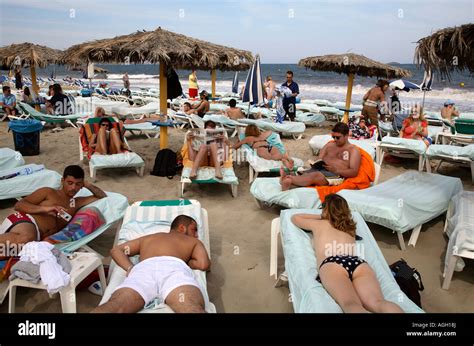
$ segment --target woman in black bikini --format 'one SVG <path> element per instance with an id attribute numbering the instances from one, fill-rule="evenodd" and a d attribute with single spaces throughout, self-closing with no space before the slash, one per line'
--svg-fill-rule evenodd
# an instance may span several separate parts
<path id="1" fill-rule="evenodd" d="M 282 153 L 276 146 L 272 146 L 267 140 L 272 133 L 273 132 L 269 131 L 261 132 L 257 126 L 253 125 L 247 125 L 245 132 L 245 138 L 241 141 L 237 142 L 233 147 L 233 149 L 238 149 L 241 145 L 247 144 L 251 146 L 256 152 L 258 156 L 268 160 L 282 161 L 285 167 L 291 170 L 293 169 L 293 161 L 287 153 Z"/>
<path id="2" fill-rule="evenodd" d="M 319 267 L 316 280 L 320 282 L 344 312 L 358 312 L 399 313 L 404 311 L 396 304 L 385 300 L 375 273 L 366 261 L 356 255 L 356 225 L 352 218 L 348 204 L 344 198 L 334 193 L 326 197 L 321 215 L 309 214 L 297 214 L 292 217 L 292 222 L 298 227 L 304 230 L 311 230 L 313 234 L 313 243 Z"/>

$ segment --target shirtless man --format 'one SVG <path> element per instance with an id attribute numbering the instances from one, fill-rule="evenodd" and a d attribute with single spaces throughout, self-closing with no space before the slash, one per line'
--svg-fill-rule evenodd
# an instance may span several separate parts
<path id="1" fill-rule="evenodd" d="M 8 244 L 16 246 L 21 246 L 30 241 L 39 241 L 51 235 L 56 233 L 65 227 L 78 210 L 82 207 L 106 196 L 105 192 L 93 185 L 84 181 L 84 172 L 82 168 L 76 165 L 72 165 L 65 168 L 63 175 L 61 189 L 57 190 L 47 187 L 41 188 L 19 201 L 14 208 L 16 212 L 8 216 L 0 226 L 0 243 Z M 83 186 L 93 192 L 93 196 L 87 197 L 74 197 Z"/>
<path id="2" fill-rule="evenodd" d="M 225 115 L 229 118 L 235 120 L 245 118 L 245 116 L 242 112 L 241 109 L 236 107 L 237 102 L 236 101 L 235 99 L 231 99 L 229 102 L 229 108 L 225 110 Z"/>
<path id="3" fill-rule="evenodd" d="M 189 114 L 196 114 L 201 117 L 205 117 L 204 116 L 210 109 L 210 105 L 208 99 L 208 95 L 206 91 L 201 91 L 200 96 L 201 102 L 197 105 L 192 107 L 192 108 Z"/>
<path id="4" fill-rule="evenodd" d="M 269 101 L 273 99 L 276 86 L 276 85 L 271 76 L 267 76 L 266 81 L 264 84 L 265 88 L 266 95 L 266 99 Z"/>
<path id="5" fill-rule="evenodd" d="M 454 117 L 458 117 L 460 114 L 458 110 L 454 107 L 455 103 L 451 100 L 447 100 L 444 104 L 444 106 L 441 110 L 441 114 L 442 118 L 447 120 L 450 122 L 454 122 L 453 116 Z"/>
<path id="6" fill-rule="evenodd" d="M 384 107 L 386 107 L 385 96 L 385 92 L 389 87 L 389 83 L 385 80 L 379 80 L 376 85 L 376 86 L 372 88 L 364 95 L 363 100 L 364 101 L 363 105 L 362 114 L 369 122 L 372 125 L 378 126 L 378 105 L 380 104 Z M 383 113 L 388 113 L 387 111 Z"/>
<path id="7" fill-rule="evenodd" d="M 210 261 L 206 250 L 202 242 L 198 238 L 197 225 L 194 219 L 185 215 L 180 215 L 172 222 L 169 233 L 159 233 L 146 236 L 127 242 L 115 247 L 111 251 L 111 255 L 114 261 L 127 273 L 127 277 L 121 285 L 116 288 L 109 301 L 93 310 L 92 312 L 101 313 L 134 313 L 139 311 L 156 297 L 160 298 L 173 310 L 177 313 L 205 313 L 204 295 L 202 289 L 196 280 L 191 269 L 206 271 L 210 270 Z M 135 265 L 130 261 L 129 256 L 140 255 L 140 262 Z"/>
<path id="8" fill-rule="evenodd" d="M 344 178 L 349 178 L 357 176 L 360 168 L 361 157 L 359 149 L 356 146 L 349 143 L 349 128 L 347 124 L 340 122 L 333 127 L 331 135 L 334 140 L 326 144 L 321 150 L 319 154 L 319 159 L 324 161 L 323 168 L 313 169 L 313 168 L 299 176 L 286 175 L 285 171 L 281 170 L 280 183 L 283 191 L 287 190 L 293 187 L 322 186 L 330 185 L 329 179 L 337 177 Z M 341 184 L 342 179 L 338 179 Z"/>

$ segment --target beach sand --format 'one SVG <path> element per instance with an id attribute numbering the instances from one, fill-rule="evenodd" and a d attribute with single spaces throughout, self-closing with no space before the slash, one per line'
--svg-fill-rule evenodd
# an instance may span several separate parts
<path id="1" fill-rule="evenodd" d="M 212 259 L 212 271 L 207 275 L 209 296 L 219 312 L 293 312 L 287 287 L 274 288 L 274 278 L 269 276 L 270 228 L 272 219 L 279 216 L 279 208 L 275 207 L 264 210 L 259 210 L 249 190 L 247 165 L 234 166 L 239 180 L 239 197 L 232 198 L 229 187 L 224 185 L 190 186 L 184 197 L 198 200 L 209 214 L 210 239 Z M 454 273 L 450 289 L 446 291 L 441 289 L 442 277 L 447 240 L 442 234 L 444 215 L 433 220 L 423 227 L 416 248 L 410 247 L 403 252 L 399 249 L 397 237 L 388 230 L 376 225 L 368 224 L 389 265 L 402 257 L 420 272 L 426 289 L 421 293 L 423 308 L 428 312 L 474 312 L 474 261 L 467 261 L 464 271 Z M 178 198 L 179 175 L 169 179 L 149 175 L 159 148 L 159 139 L 147 139 L 143 136 L 128 136 L 129 145 L 146 161 L 145 176 L 140 179 L 132 169 L 99 170 L 96 184 L 104 190 L 121 193 L 127 197 L 130 204 L 137 200 Z M 88 165 L 79 162 L 77 129 L 69 128 L 56 134 L 46 129 L 41 135 L 41 152 L 39 156 L 25 157 L 26 163 L 40 163 L 51 169 L 61 173 L 66 165 L 79 164 L 88 172 Z M 61 312 L 59 297 L 50 299 L 46 291 L 19 288 L 17 292 L 17 312 Z M 304 140 L 285 139 L 284 142 L 291 154 L 306 160 L 312 157 L 308 142 L 312 135 L 328 133 L 330 126 L 318 128 L 307 128 Z M 381 177 L 381 182 L 411 169 L 417 169 L 417 162 L 411 161 L 402 164 L 392 165 L 384 162 Z M 77 312 L 88 312 L 98 304 L 101 298 L 86 290 L 77 292 Z M 89 244 L 93 248 L 104 256 L 109 256 L 116 229 L 111 229 Z M 468 169 L 447 165 L 441 170 L 443 174 L 460 177 L 466 190 L 474 190 Z M 185 131 L 170 129 L 169 146 L 174 151 L 181 149 Z M 0 123 L 0 147 L 14 148 L 12 134 L 6 130 L 8 123 Z M 12 212 L 15 200 L 0 201 L 0 220 Z M 8 309 L 8 298 L 0 307 L 0 312 L 6 313 Z"/>

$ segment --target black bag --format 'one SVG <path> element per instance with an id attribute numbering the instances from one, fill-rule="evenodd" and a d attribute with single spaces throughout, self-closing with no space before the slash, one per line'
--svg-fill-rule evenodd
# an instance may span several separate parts
<path id="1" fill-rule="evenodd" d="M 175 174 L 176 176 L 177 170 L 177 157 L 175 152 L 169 149 L 161 149 L 158 153 L 155 159 L 154 167 L 150 174 L 156 176 L 167 177 L 171 180 Z"/>
<path id="2" fill-rule="evenodd" d="M 421 308 L 421 299 L 419 291 L 423 291 L 424 287 L 419 272 L 415 269 L 410 267 L 403 258 L 389 266 L 401 290 L 416 304 Z"/>

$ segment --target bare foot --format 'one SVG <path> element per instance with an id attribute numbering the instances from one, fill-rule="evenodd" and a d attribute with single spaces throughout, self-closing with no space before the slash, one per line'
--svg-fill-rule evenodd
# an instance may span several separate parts
<path id="1" fill-rule="evenodd" d="M 294 166 L 294 162 L 291 158 L 287 157 L 288 158 L 284 158 L 281 160 L 285 167 L 291 172 L 293 170 Z"/>
<path id="2" fill-rule="evenodd" d="M 292 181 L 290 176 L 286 176 L 285 178 L 280 181 L 281 187 L 283 192 L 289 190 L 292 184 Z"/>
<path id="3" fill-rule="evenodd" d="M 197 178 L 197 173 L 192 171 L 191 172 L 189 178 L 192 179 L 192 180 Z"/>
<path id="4" fill-rule="evenodd" d="M 222 173 L 220 170 L 215 172 L 215 177 L 220 180 L 224 179 L 223 178 Z"/>
<path id="5" fill-rule="evenodd" d="M 287 175 L 285 170 L 283 166 L 281 167 L 280 168 L 280 181 L 284 179 Z"/>

